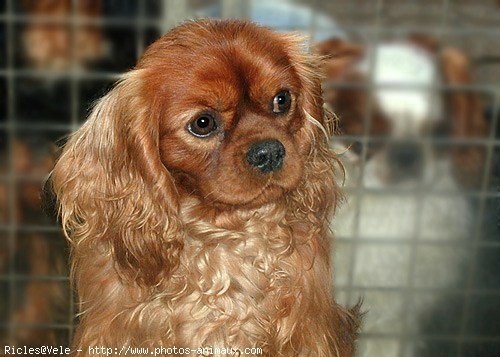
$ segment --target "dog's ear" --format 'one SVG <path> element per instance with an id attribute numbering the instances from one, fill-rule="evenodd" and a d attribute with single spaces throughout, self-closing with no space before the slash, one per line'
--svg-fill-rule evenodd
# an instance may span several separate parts
<path id="1" fill-rule="evenodd" d="M 339 80 L 349 69 L 352 66 L 364 56 L 365 51 L 363 47 L 339 38 L 332 38 L 315 44 L 314 49 L 315 52 L 320 55 L 321 66 L 326 76 L 327 80 Z"/>
<path id="2" fill-rule="evenodd" d="M 141 70 L 131 72 L 109 93 L 98 102 L 86 123 L 70 137 L 51 175 L 52 187 L 56 197 L 60 217 L 64 231 L 73 246 L 74 261 L 78 264 L 80 251 L 94 251 L 98 254 L 113 254 L 120 275 L 146 286 L 151 286 L 168 277 L 178 264 L 183 242 L 178 215 L 178 197 L 172 177 L 162 163 L 159 154 L 159 117 L 141 94 Z M 77 249 L 83 245 L 87 249 Z"/>
<path id="3" fill-rule="evenodd" d="M 305 163 L 303 181 L 296 193 L 290 196 L 291 204 L 297 206 L 297 215 L 301 212 L 307 215 L 300 220 L 305 220 L 317 225 L 323 225 L 327 217 L 331 214 L 332 206 L 337 202 L 339 193 L 335 180 L 336 176 L 335 164 L 338 160 L 330 149 L 329 141 L 335 130 L 335 116 L 324 109 L 321 84 L 322 74 L 320 58 L 317 54 L 304 51 L 302 44 L 298 38 L 284 38 L 291 41 L 288 47 L 288 53 L 291 63 L 301 82 L 301 88 L 297 102 L 297 107 L 302 113 L 304 120 L 304 125 L 300 132 L 299 146 L 308 148 L 309 153 Z"/>
<path id="4" fill-rule="evenodd" d="M 452 88 L 470 85 L 473 81 L 470 61 L 464 52 L 454 47 L 442 47 L 436 39 L 430 36 L 422 34 L 413 34 L 408 37 L 409 42 L 414 44 L 435 56 L 439 62 L 443 78 L 443 83 L 451 87 L 445 90 L 444 95 L 447 117 L 444 125 L 451 138 L 461 139 L 466 138 L 481 138 L 487 135 L 487 123 L 479 95 L 472 90 L 465 88 Z M 460 183 L 466 186 L 474 186 L 479 184 L 480 174 L 484 166 L 485 154 L 484 149 L 476 146 L 469 146 L 455 145 L 451 151 L 452 160 L 454 165 L 455 175 Z"/>
<path id="5" fill-rule="evenodd" d="M 487 134 L 488 129 L 486 120 L 479 95 L 470 89 L 458 88 L 451 88 L 445 92 L 445 101 L 449 118 L 449 125 L 451 129 L 451 136 L 458 139 L 469 138 L 484 138 Z M 455 172 L 458 180 L 466 186 L 477 185 L 480 174 L 484 165 L 485 155 L 484 149 L 479 147 L 461 146 L 455 146 L 452 151 L 452 156 L 455 168 Z M 470 62 L 466 55 L 461 51 L 455 48 L 447 47 L 440 52 L 440 57 L 443 75 L 445 83 L 451 86 L 466 86 L 472 84 L 472 76 Z"/>
<path id="6" fill-rule="evenodd" d="M 434 37 L 426 34 L 420 33 L 412 33 L 408 35 L 408 41 L 413 44 L 427 51 L 432 54 L 434 54 L 438 53 L 440 48 L 440 44 L 438 40 Z"/>
<path id="7" fill-rule="evenodd" d="M 360 86 L 341 88 L 338 84 L 351 83 L 356 83 L 363 84 L 365 81 L 365 76 L 356 69 L 356 64 L 363 59 L 365 53 L 365 49 L 359 45 L 340 38 L 332 38 L 321 42 L 314 45 L 314 50 L 319 56 L 319 62 L 321 69 L 324 74 L 324 90 L 323 97 L 328 107 L 335 111 L 335 114 L 339 115 L 341 121 L 338 122 L 340 131 L 346 134 L 355 135 L 363 131 L 364 125 L 364 111 L 363 109 L 366 104 L 367 91 Z M 377 123 L 385 124 L 384 120 L 380 115 L 376 115 L 373 128 L 378 128 Z M 381 126 L 381 130 L 386 129 Z"/>

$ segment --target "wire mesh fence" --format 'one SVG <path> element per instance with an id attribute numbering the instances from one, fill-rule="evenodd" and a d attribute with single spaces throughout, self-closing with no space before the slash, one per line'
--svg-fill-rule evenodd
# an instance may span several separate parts
<path id="1" fill-rule="evenodd" d="M 331 224 L 336 236 L 334 253 L 335 289 L 340 302 L 349 306 L 363 296 L 366 315 L 360 339 L 359 356 L 491 356 L 500 354 L 500 273 L 500 147 L 499 128 L 500 98 L 500 5 L 495 1 L 382 1 L 302 1 L 100 0 L 0 1 L 0 345 L 70 344 L 75 320 L 74 294 L 68 283 L 67 246 L 58 226 L 41 212 L 40 187 L 55 158 L 55 143 L 83 123 L 93 102 L 105 93 L 122 72 L 131 68 L 147 46 L 167 30 L 186 19 L 206 17 L 251 19 L 282 31 L 298 31 L 310 36 L 310 45 L 335 37 L 362 50 L 352 67 L 325 79 L 325 101 L 339 117 L 341 133 L 331 140 L 348 171 L 345 181 L 346 201 Z M 432 39 L 433 55 L 415 64 L 436 62 L 430 83 L 411 82 L 379 83 L 380 50 L 390 43 L 406 43 L 415 33 Z M 408 108 L 398 114 L 387 111 L 385 101 L 406 100 L 400 93 L 429 95 L 439 99 L 437 125 L 423 125 L 415 132 Z M 449 47 L 470 63 L 470 81 L 450 81 L 440 56 Z M 462 132 L 453 129 L 462 99 L 477 103 L 465 114 L 465 121 L 482 120 L 483 130 L 475 133 L 467 124 Z M 403 63 L 410 64 L 415 59 L 403 51 Z M 340 55 L 330 48 L 333 61 Z"/>

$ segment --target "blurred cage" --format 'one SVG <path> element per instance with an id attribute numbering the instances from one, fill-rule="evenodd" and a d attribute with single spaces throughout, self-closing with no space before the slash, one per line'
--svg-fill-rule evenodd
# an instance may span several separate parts
<path id="1" fill-rule="evenodd" d="M 383 189 L 368 187 L 363 182 L 363 167 L 368 158 L 370 148 L 391 140 L 390 135 L 376 135 L 370 131 L 371 114 L 365 110 L 361 133 L 332 139 L 361 144 L 359 177 L 350 181 L 346 191 L 353 208 L 352 228 L 337 233 L 335 264 L 339 271 L 335 287 L 339 301 L 348 306 L 364 295 L 368 317 L 361 334 L 359 355 L 376 356 L 500 356 L 500 221 L 500 141 L 498 132 L 500 57 L 500 5 L 495 1 L 442 0 L 304 1 L 282 1 L 311 11 L 302 16 L 279 20 L 280 13 L 269 14 L 278 18 L 272 25 L 283 31 L 297 30 L 313 36 L 343 36 L 366 45 L 405 37 L 416 32 L 431 35 L 444 44 L 459 48 L 473 60 L 474 83 L 449 90 L 476 92 L 480 98 L 488 130 L 483 136 L 455 138 L 446 135 L 431 139 L 431 145 L 446 151 L 458 147 L 478 147 L 484 161 L 473 185 L 438 191 Z M 85 118 L 92 102 L 106 92 L 121 73 L 131 68 L 146 47 L 165 31 L 186 19 L 199 17 L 246 18 L 258 20 L 260 1 L 145 0 L 28 0 L 24 1 L 2 0 L 0 8 L 0 345 L 68 344 L 72 337 L 75 310 L 73 293 L 68 284 L 67 248 L 59 228 L 40 211 L 39 188 L 54 159 L 54 143 L 79 126 Z M 396 203 L 386 200 L 381 205 L 396 205 L 401 196 L 412 198 L 414 222 L 405 239 L 363 236 L 362 227 L 370 214 L 361 213 L 369 196 L 395 197 Z M 427 198 L 452 199 L 458 196 L 465 198 L 467 214 L 459 219 L 469 223 L 465 239 L 432 239 L 433 232 L 426 236 L 425 221 Z M 426 284 L 425 277 L 440 273 L 432 268 L 436 261 L 428 258 L 441 249 L 461 258 L 459 277 L 452 285 Z M 405 269 L 381 272 L 378 278 L 360 279 L 357 261 L 367 254 L 383 259 L 405 259 Z M 335 28 L 318 20 L 321 16 L 334 18 Z M 366 89 L 372 92 L 379 90 L 371 82 Z M 325 87 L 343 87 L 337 83 L 325 83 Z M 442 204 L 441 209 L 447 210 L 451 204 Z"/>

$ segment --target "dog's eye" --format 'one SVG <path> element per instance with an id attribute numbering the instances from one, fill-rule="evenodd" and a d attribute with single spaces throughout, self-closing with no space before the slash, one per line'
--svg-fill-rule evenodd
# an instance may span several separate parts
<path id="1" fill-rule="evenodd" d="M 188 124 L 188 128 L 189 132 L 198 137 L 207 137 L 216 131 L 218 127 L 215 118 L 210 114 L 204 113 Z"/>
<path id="2" fill-rule="evenodd" d="M 292 99 L 291 96 L 290 92 L 287 90 L 283 90 L 278 93 L 273 99 L 272 108 L 273 112 L 279 114 L 287 112 L 290 108 Z"/>

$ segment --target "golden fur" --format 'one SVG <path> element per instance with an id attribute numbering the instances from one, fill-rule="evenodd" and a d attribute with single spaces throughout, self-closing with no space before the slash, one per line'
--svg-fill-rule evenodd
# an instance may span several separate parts
<path id="1" fill-rule="evenodd" d="M 300 49 L 300 39 L 240 21 L 198 21 L 187 23 L 171 31 L 149 47 L 135 69 L 126 74 L 113 90 L 98 102 L 86 123 L 72 135 L 52 173 L 52 185 L 58 200 L 63 228 L 72 246 L 72 278 L 80 299 L 80 320 L 73 347 L 84 349 L 76 355 L 86 355 L 88 346 L 175 346 L 179 347 L 228 346 L 236 348 L 261 347 L 265 356 L 351 356 L 358 322 L 355 316 L 334 303 L 331 286 L 330 241 L 327 221 L 338 198 L 338 189 L 334 180 L 336 159 L 330 149 L 324 132 L 333 130 L 322 108 L 320 80 L 315 59 Z M 283 168 L 267 176 L 255 173 L 241 157 L 251 143 L 271 137 L 279 139 L 287 150 Z M 218 112 L 225 131 L 212 138 L 197 138 L 187 133 L 186 124 L 197 110 L 208 107 Z M 283 85 L 290 89 L 294 103 L 288 114 L 279 116 L 266 112 L 268 103 Z"/>

